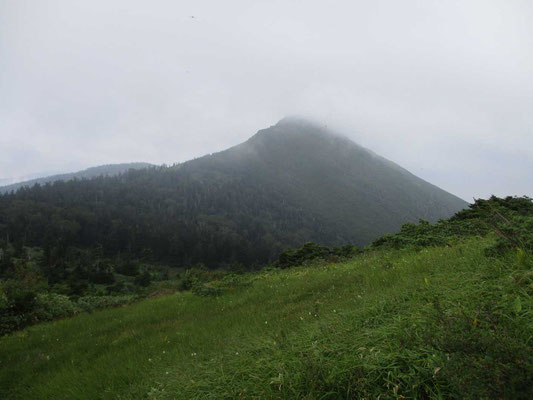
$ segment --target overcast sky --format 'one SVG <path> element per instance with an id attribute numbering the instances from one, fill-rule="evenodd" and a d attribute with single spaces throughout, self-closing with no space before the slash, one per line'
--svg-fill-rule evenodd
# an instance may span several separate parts
<path id="1" fill-rule="evenodd" d="M 273 125 L 285 115 L 307 115 L 343 132 L 357 142 L 403 166 L 415 174 L 467 200 L 492 194 L 533 195 L 533 0 L 346 1 L 274 0 L 76 1 L 52 1 L 0 0 L 0 182 L 7 183 L 35 176 L 77 170 L 100 164 L 136 161 L 171 164 L 224 149 L 247 139 L 260 129 Z"/>

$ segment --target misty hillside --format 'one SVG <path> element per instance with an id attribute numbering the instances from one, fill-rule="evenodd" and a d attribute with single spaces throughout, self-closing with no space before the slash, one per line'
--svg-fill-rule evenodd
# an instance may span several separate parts
<path id="1" fill-rule="evenodd" d="M 53 175 L 15 183 L 3 186 L 0 186 L 0 194 L 15 191 L 22 187 L 30 187 L 36 184 L 43 185 L 47 183 L 52 183 L 56 181 L 66 181 L 74 179 L 88 179 L 100 176 L 112 176 L 120 174 L 132 169 L 139 169 L 151 167 L 152 164 L 140 162 L 134 163 L 126 163 L 103 165 L 89 168 L 77 172 Z"/>
<path id="2" fill-rule="evenodd" d="M 49 249 L 47 262 L 53 264 L 54 257 L 65 260 L 65 251 L 70 248 L 98 248 L 107 255 L 119 254 L 146 257 L 176 265 L 190 265 L 200 262 L 212 267 L 233 263 L 260 264 L 272 259 L 283 248 L 313 241 L 329 245 L 351 244 L 364 245 L 382 234 L 398 230 L 403 223 L 424 219 L 432 221 L 449 216 L 466 206 L 466 202 L 416 177 L 400 167 L 344 138 L 306 121 L 285 118 L 274 126 L 261 131 L 244 143 L 224 151 L 175 166 L 133 170 L 118 176 L 79 181 L 59 182 L 47 186 L 22 189 L 15 194 L 0 197 L 0 237 L 7 238 L 20 246 L 43 246 Z"/>
<path id="3" fill-rule="evenodd" d="M 188 172 L 208 179 L 212 172 L 257 183 L 283 196 L 283 202 L 307 211 L 320 220 L 320 225 L 334 228 L 328 237 L 319 238 L 329 244 L 349 242 L 360 244 L 365 244 L 384 233 L 395 231 L 405 222 L 423 219 L 434 222 L 441 218 L 448 217 L 466 206 L 466 202 L 420 179 L 394 163 L 356 144 L 347 138 L 335 134 L 313 123 L 298 118 L 285 118 L 273 127 L 260 131 L 245 143 L 220 153 L 192 161 L 185 166 Z"/>

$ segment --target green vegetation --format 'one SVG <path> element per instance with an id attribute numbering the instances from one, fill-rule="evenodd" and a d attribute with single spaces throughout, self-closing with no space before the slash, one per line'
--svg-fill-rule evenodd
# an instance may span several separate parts
<path id="1" fill-rule="evenodd" d="M 75 251 L 89 253 L 88 260 L 106 259 L 106 263 L 115 264 L 131 259 L 153 264 L 161 263 L 172 267 L 189 268 L 201 263 L 211 270 L 241 264 L 250 269 L 272 262 L 286 246 L 297 247 L 310 240 L 327 246 L 350 244 L 363 246 L 384 233 L 397 231 L 403 223 L 423 218 L 432 221 L 449 216 L 467 206 L 466 202 L 425 182 L 394 164 L 343 138 L 333 135 L 315 125 L 287 121 L 258 133 L 246 142 L 229 150 L 177 165 L 131 170 L 120 175 L 79 180 L 61 181 L 20 189 L 15 193 L 0 195 L 0 248 L 40 247 L 46 251 L 46 261 L 59 280 L 68 280 L 75 267 Z"/>
<path id="2" fill-rule="evenodd" d="M 155 293 L 194 289 L 196 293 L 218 295 L 223 289 L 203 286 L 207 281 L 216 280 L 220 270 L 234 272 L 253 271 L 274 263 L 277 267 L 286 268 L 319 259 L 335 262 L 351 257 L 359 251 L 353 245 L 362 246 L 384 233 L 395 231 L 406 221 L 417 221 L 420 216 L 435 221 L 438 217 L 447 216 L 467 205 L 463 201 L 421 180 L 394 164 L 345 139 L 304 121 L 285 120 L 231 149 L 179 165 L 147 168 L 145 164 L 123 164 L 89 169 L 73 176 L 54 177 L 55 182 L 23 188 L 0 197 L 0 335 L 35 323 L 83 312 L 79 299 L 107 297 L 101 304 L 122 304 Z M 205 269 L 214 272 L 192 282 L 190 269 Z M 282 250 L 288 246 L 297 247 L 308 243 L 296 250 Z M 69 304 L 56 308 L 57 302 Z"/>
<path id="3" fill-rule="evenodd" d="M 343 259 L 348 259 L 360 253 L 361 250 L 352 245 L 337 246 L 330 248 L 326 246 L 319 245 L 312 242 L 308 242 L 298 249 L 286 249 L 280 253 L 276 262 L 275 265 L 280 268 L 287 268 L 301 265 L 318 259 L 323 260 L 337 262 Z"/>
<path id="4" fill-rule="evenodd" d="M 247 268 L 241 264 L 234 264 L 224 269 L 210 270 L 200 264 L 188 269 L 171 269 L 167 266 L 147 263 L 142 259 L 133 259 L 128 256 L 105 257 L 100 248 L 93 250 L 85 250 L 74 248 L 61 252 L 49 248 L 20 248 L 10 245 L 0 250 L 0 335 L 40 322 L 73 315 L 81 312 L 129 303 L 149 295 L 173 292 L 177 290 L 193 290 L 195 294 L 220 295 L 227 289 L 224 285 L 233 279 L 235 273 L 242 274 Z M 493 197 L 489 200 L 481 200 L 447 220 L 441 220 L 433 225 L 421 220 L 418 225 L 406 223 L 397 234 L 384 236 L 374 241 L 367 251 L 380 248 L 411 248 L 418 249 L 435 245 L 447 245 L 461 238 L 495 232 L 500 239 L 486 252 L 496 256 L 511 248 L 520 248 L 524 258 L 531 250 L 531 216 L 533 212 L 531 202 L 528 198 L 511 198 L 501 199 Z M 348 259 L 362 252 L 352 245 L 328 247 L 309 242 L 298 249 L 287 249 L 281 252 L 273 265 L 279 268 L 285 268 L 312 263 L 317 260 L 336 262 Z M 212 285 L 213 282 L 223 282 L 222 286 Z"/>
<path id="5" fill-rule="evenodd" d="M 131 169 L 142 169 L 152 167 L 152 164 L 139 162 L 135 163 L 127 163 L 103 165 L 86 169 L 78 172 L 61 174 L 44 177 L 16 183 L 4 186 L 0 186 L 0 194 L 5 193 L 14 192 L 23 187 L 31 187 L 37 184 L 42 185 L 59 181 L 67 181 L 75 179 L 88 179 L 103 176 L 113 176 L 121 174 Z"/>
<path id="6" fill-rule="evenodd" d="M 114 308 L 34 326 L 0 339 L 0 398 L 13 399 L 338 399 L 463 398 L 526 399 L 533 398 L 533 342 L 533 260 L 531 256 L 533 205 L 529 198 L 492 198 L 475 204 L 449 220 L 432 224 L 409 225 L 396 234 L 377 241 L 363 252 L 347 260 L 331 258 L 331 252 L 310 244 L 288 254 L 302 256 L 305 265 L 288 268 L 268 268 L 254 273 L 224 272 L 195 267 L 183 276 L 181 292 L 143 300 L 126 307 Z"/>
<path id="7" fill-rule="evenodd" d="M 179 287 L 182 274 L 178 271 L 170 271 L 167 266 L 144 264 L 132 260 L 108 259 L 102 256 L 91 261 L 92 252 L 73 251 L 62 256 L 60 263 L 50 263 L 51 255 L 39 248 L 24 248 L 17 250 L 12 245 L 0 250 L 0 335 L 24 328 L 29 325 L 72 315 L 130 303 L 157 291 L 174 291 Z"/>
<path id="8" fill-rule="evenodd" d="M 397 234 L 384 235 L 372 243 L 371 248 L 420 248 L 439 245 L 449 245 L 458 239 L 475 235 L 482 236 L 490 232 L 496 234 L 498 238 L 497 242 L 487 251 L 493 255 L 502 255 L 506 250 L 519 249 L 526 252 L 533 252 L 533 201 L 527 197 L 513 197 L 499 198 L 493 195 L 489 200 L 478 199 L 466 209 L 460 211 L 450 218 L 445 220 L 440 220 L 434 225 L 420 219 L 419 224 L 406 223 Z"/>

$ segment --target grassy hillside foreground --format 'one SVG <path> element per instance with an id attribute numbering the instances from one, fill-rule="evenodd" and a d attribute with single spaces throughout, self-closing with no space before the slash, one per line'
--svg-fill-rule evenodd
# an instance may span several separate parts
<path id="1" fill-rule="evenodd" d="M 345 263 L 335 264 L 318 264 L 243 276 L 254 281 L 219 297 L 203 297 L 187 292 L 145 300 L 133 305 L 39 325 L 0 339 L 0 398 L 5 399 L 330 399 L 463 398 L 533 398 L 533 275 L 527 260 L 513 252 L 499 258 L 488 258 L 484 250 L 494 239 L 471 238 L 448 246 L 411 250 L 380 250 L 365 253 Z"/>

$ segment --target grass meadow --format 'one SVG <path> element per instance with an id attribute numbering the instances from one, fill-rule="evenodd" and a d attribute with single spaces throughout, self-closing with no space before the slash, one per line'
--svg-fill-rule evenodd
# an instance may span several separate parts
<path id="1" fill-rule="evenodd" d="M 135 304 L 37 325 L 0 339 L 0 399 L 122 399 L 322 399 L 533 398 L 533 273 L 513 253 L 501 258 L 488 258 L 483 251 L 494 239 L 473 238 L 450 246 L 411 250 L 381 250 L 364 253 L 347 262 L 334 264 L 319 263 L 283 270 L 268 270 L 244 276 L 252 285 L 238 285 L 231 291 L 220 296 L 200 296 L 187 292 L 147 299 Z"/>

